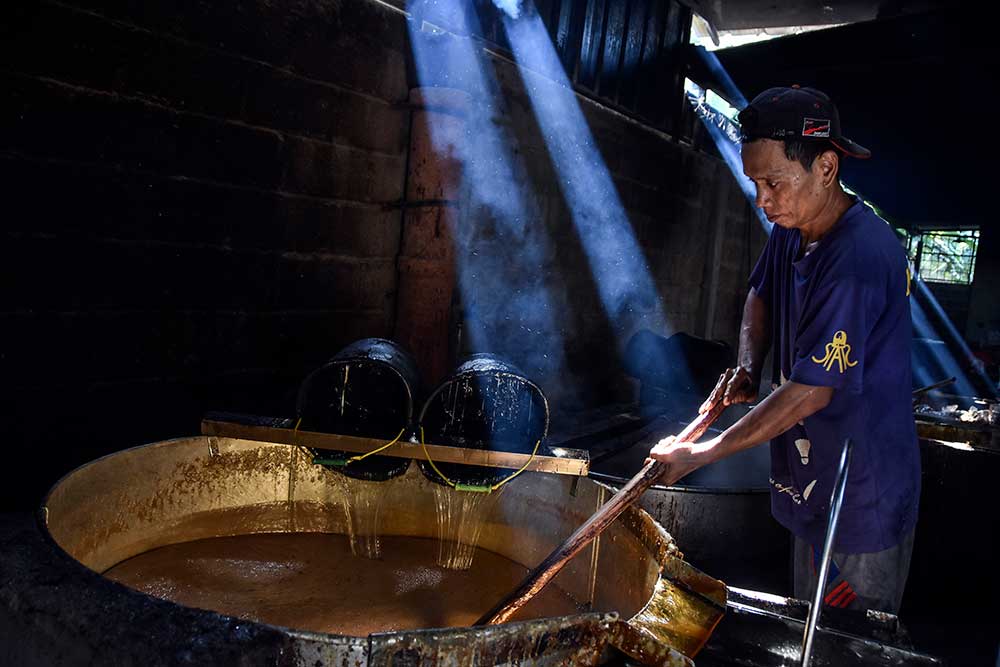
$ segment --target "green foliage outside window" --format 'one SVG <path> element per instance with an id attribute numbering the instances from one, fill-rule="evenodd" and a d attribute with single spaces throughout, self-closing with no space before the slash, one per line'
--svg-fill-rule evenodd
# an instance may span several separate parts
<path id="1" fill-rule="evenodd" d="M 971 284 L 974 277 L 975 261 L 979 238 L 979 230 L 919 230 L 911 233 L 908 242 L 908 253 L 918 273 L 924 281 L 960 284 Z"/>

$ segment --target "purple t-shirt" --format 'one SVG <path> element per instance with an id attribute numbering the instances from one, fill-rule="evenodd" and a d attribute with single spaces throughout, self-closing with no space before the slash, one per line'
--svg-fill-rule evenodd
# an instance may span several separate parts
<path id="1" fill-rule="evenodd" d="M 834 478 L 844 440 L 850 436 L 855 444 L 834 550 L 844 553 L 876 552 L 894 546 L 916 523 L 920 486 L 920 461 L 912 409 L 910 289 L 907 258 L 891 227 L 858 199 L 808 253 L 799 259 L 800 232 L 775 226 L 748 283 L 769 306 L 772 322 L 775 382 L 790 380 L 807 385 L 835 387 L 831 404 L 771 441 L 771 496 L 773 516 L 798 537 L 820 547 L 824 539 Z"/>

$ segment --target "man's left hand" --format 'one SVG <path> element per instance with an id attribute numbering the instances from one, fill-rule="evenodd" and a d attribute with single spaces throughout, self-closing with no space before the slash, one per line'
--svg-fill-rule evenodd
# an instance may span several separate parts
<path id="1" fill-rule="evenodd" d="M 676 442 L 676 436 L 670 436 L 660 441 L 652 448 L 646 461 L 655 460 L 668 466 L 667 470 L 656 483 L 668 486 L 672 485 L 691 472 L 710 462 L 713 448 L 717 445 L 718 437 L 702 443 Z"/>

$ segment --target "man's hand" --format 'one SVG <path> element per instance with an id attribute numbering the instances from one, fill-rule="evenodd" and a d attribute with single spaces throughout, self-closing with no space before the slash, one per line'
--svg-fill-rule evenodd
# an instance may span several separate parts
<path id="1" fill-rule="evenodd" d="M 709 398 L 699 407 L 699 413 L 705 413 L 721 402 L 726 406 L 755 400 L 759 391 L 761 368 L 771 341 L 770 324 L 770 310 L 766 302 L 756 294 L 755 289 L 750 289 L 745 302 L 740 329 L 739 347 L 736 359 L 736 367 L 728 369 L 723 373 Z"/>
<path id="2" fill-rule="evenodd" d="M 677 442 L 676 436 L 669 436 L 659 442 L 652 448 L 646 461 L 655 460 L 668 466 L 666 471 L 657 482 L 668 487 L 688 474 L 712 461 L 713 448 L 717 445 L 718 437 L 702 443 Z"/>
<path id="3" fill-rule="evenodd" d="M 720 402 L 727 406 L 739 403 L 745 403 L 755 401 L 758 394 L 760 381 L 759 377 L 755 377 L 743 366 L 727 369 L 720 377 L 715 387 L 709 397 L 699 408 L 699 414 L 707 412 Z"/>

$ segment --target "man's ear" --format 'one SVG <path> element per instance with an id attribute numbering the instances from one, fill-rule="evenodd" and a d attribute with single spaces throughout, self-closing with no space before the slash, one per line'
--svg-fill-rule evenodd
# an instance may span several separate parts
<path id="1" fill-rule="evenodd" d="M 823 187 L 828 187 L 837 182 L 839 171 L 839 156 L 834 150 L 830 149 L 825 151 L 817 156 L 813 164 L 813 171 L 820 177 Z"/>

